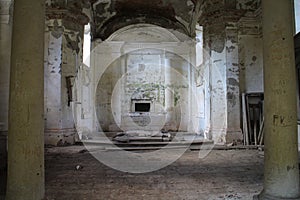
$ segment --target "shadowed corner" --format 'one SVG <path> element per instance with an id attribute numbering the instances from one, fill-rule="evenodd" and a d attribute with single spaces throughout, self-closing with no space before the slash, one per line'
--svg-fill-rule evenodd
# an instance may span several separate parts
<path id="1" fill-rule="evenodd" d="M 0 132 L 0 158 L 1 162 L 0 163 L 0 200 L 4 200 L 5 198 L 6 189 L 7 173 L 7 138 L 6 134 L 1 134 Z"/>

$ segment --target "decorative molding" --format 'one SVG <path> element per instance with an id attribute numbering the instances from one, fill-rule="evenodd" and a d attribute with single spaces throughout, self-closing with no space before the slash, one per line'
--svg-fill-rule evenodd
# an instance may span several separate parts
<path id="1" fill-rule="evenodd" d="M 244 17 L 241 18 L 238 23 L 239 33 L 239 35 L 253 35 L 262 36 L 262 12 L 261 8 L 258 8 L 258 9 L 252 12 L 247 12 Z"/>
<path id="2" fill-rule="evenodd" d="M 54 19 L 60 19 L 65 20 L 69 22 L 72 22 L 76 24 L 82 25 L 86 25 L 90 21 L 88 16 L 87 16 L 80 11 L 74 10 L 63 9 L 51 8 L 47 8 L 46 11 L 46 18 L 47 20 Z"/>

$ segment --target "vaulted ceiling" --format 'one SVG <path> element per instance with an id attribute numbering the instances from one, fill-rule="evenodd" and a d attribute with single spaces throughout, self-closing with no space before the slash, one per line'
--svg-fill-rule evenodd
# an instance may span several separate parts
<path id="1" fill-rule="evenodd" d="M 166 28 L 176 30 L 192 37 L 195 37 L 195 28 L 200 16 L 205 18 L 205 20 L 211 21 L 212 18 L 220 16 L 226 16 L 230 18 L 234 17 L 238 18 L 247 11 L 256 10 L 260 4 L 260 0 L 46 0 L 47 7 L 53 9 L 65 9 L 73 12 L 77 18 L 89 16 L 92 30 L 92 37 L 104 40 L 108 38 L 113 33 L 119 29 L 128 25 L 143 23 L 146 23 L 160 26 Z M 84 12 L 84 16 L 77 14 Z"/>
<path id="2" fill-rule="evenodd" d="M 124 0 L 99 0 L 92 2 L 93 25 L 94 29 L 93 28 L 94 37 L 104 39 L 108 37 L 112 33 L 118 29 L 125 26 L 130 24 L 141 23 L 148 23 L 158 25 L 163 27 L 168 28 L 176 29 L 188 35 L 192 34 L 191 31 L 191 27 L 190 27 L 193 22 L 193 16 L 196 10 L 196 0 Z"/>

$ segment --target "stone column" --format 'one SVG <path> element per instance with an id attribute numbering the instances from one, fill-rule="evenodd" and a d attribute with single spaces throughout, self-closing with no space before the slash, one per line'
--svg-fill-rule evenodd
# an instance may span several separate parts
<path id="1" fill-rule="evenodd" d="M 293 18 L 292 5 L 293 1 L 281 0 L 274 1 L 272 0 L 262 0 L 263 16 L 264 74 L 265 112 L 265 154 L 264 177 L 264 189 L 257 199 L 300 199 L 299 184 L 298 154 L 297 141 L 297 122 L 296 89 L 296 77 L 293 38 Z"/>
<path id="2" fill-rule="evenodd" d="M 239 20 L 238 25 L 239 37 L 238 41 L 239 51 L 240 76 L 240 93 L 253 92 L 263 92 L 263 63 L 262 65 L 263 60 L 262 55 L 263 57 L 262 33 L 261 26 L 262 28 L 261 15 L 261 8 L 251 12 L 248 12 L 252 14 L 243 17 Z"/>
<path id="3" fill-rule="evenodd" d="M 232 142 L 237 141 L 241 142 L 243 138 L 240 126 L 240 114 L 241 110 L 240 103 L 240 76 L 239 72 L 240 72 L 239 62 L 238 57 L 239 59 L 238 38 L 238 30 L 235 22 L 230 22 L 232 23 L 228 23 L 225 29 L 226 39 L 225 47 L 226 49 L 226 74 L 224 82 L 226 82 L 226 112 L 227 116 L 226 123 L 226 142 L 228 143 Z"/>
<path id="4" fill-rule="evenodd" d="M 211 116 L 210 115 L 210 111 L 211 103 L 210 99 L 211 91 L 210 83 L 211 71 L 209 66 L 211 65 L 210 52 L 210 41 L 209 32 L 207 27 L 203 27 L 203 63 L 201 67 L 202 67 L 203 71 L 203 77 L 204 97 L 204 116 L 203 114 L 204 120 L 204 135 L 205 139 L 211 139 L 212 137 L 210 133 L 210 125 L 211 127 L 210 120 Z"/>
<path id="5" fill-rule="evenodd" d="M 62 111 L 61 98 L 62 94 L 61 87 L 61 83 L 62 79 L 61 74 L 62 50 L 62 42 L 63 28 L 59 25 L 57 20 L 46 20 L 45 41 L 45 69 L 44 74 L 45 80 L 45 93 L 44 97 L 45 101 L 45 105 L 44 109 L 45 115 L 45 144 L 57 145 L 59 141 L 63 140 L 62 136 L 58 133 L 56 133 L 62 129 Z"/>
<path id="6" fill-rule="evenodd" d="M 201 60 L 196 56 L 197 54 L 197 42 L 196 41 L 190 43 L 189 54 L 189 61 L 188 65 L 189 71 L 189 81 L 188 79 L 189 84 L 188 88 L 189 92 L 189 100 L 188 105 L 189 113 L 189 119 L 188 132 L 197 133 L 201 133 L 203 136 L 203 126 L 201 126 L 203 123 L 202 119 L 203 114 L 204 102 L 203 87 L 201 87 L 198 80 L 197 79 L 199 74 L 198 73 L 198 68 L 195 66 L 199 66 L 199 62 L 197 62 L 197 58 L 200 62 Z M 203 55 L 201 51 L 202 50 L 198 51 L 198 57 L 202 57 L 199 55 Z M 200 38 L 201 42 L 198 42 L 203 45 L 202 37 Z M 202 32 L 202 27 L 201 30 Z"/>
<path id="7" fill-rule="evenodd" d="M 208 137 L 213 139 L 217 143 L 229 143 L 235 141 L 242 140 L 242 135 L 240 127 L 240 110 L 239 79 L 238 50 L 238 33 L 234 22 L 228 22 L 224 23 L 224 21 L 220 19 L 211 24 L 205 24 L 204 31 L 205 52 L 204 58 L 205 68 L 209 68 L 205 74 L 205 79 L 210 83 L 205 87 L 210 87 L 206 89 L 210 95 L 207 105 L 211 108 L 208 110 L 210 118 L 210 122 L 206 122 L 207 124 L 209 135 Z"/>
<path id="8" fill-rule="evenodd" d="M 242 141 L 243 138 L 240 126 L 240 79 L 238 57 L 239 57 L 238 40 L 238 32 L 237 23 L 243 14 L 246 7 L 241 8 L 242 4 L 238 4 L 234 1 L 229 1 L 215 0 L 213 7 L 210 1 L 205 1 L 201 6 L 202 13 L 201 14 L 199 23 L 203 26 L 204 46 L 204 62 L 205 68 L 209 68 L 209 72 L 205 73 L 208 83 L 206 87 L 208 98 L 210 110 L 208 110 L 210 119 L 209 126 L 207 123 L 208 131 L 208 137 L 213 139 L 215 143 L 228 143 Z"/>
<path id="9" fill-rule="evenodd" d="M 8 119 L 8 112 L 9 90 L 9 81 L 10 65 L 11 43 L 11 25 L 12 27 L 11 20 L 12 18 L 9 11 L 11 6 L 11 1 L 8 0 L 4 1 L 0 0 L 0 50 L 1 48 L 0 55 L 0 72 L 1 70 L 0 77 L 0 97 L 1 95 L 0 102 L 0 200 L 4 194 L 5 196 L 6 188 L 7 166 L 7 141 Z"/>
<path id="10" fill-rule="evenodd" d="M 189 85 L 190 78 L 190 74 L 189 63 L 185 60 L 179 57 L 175 56 L 171 54 L 171 55 L 166 54 L 167 58 L 165 62 L 165 86 L 167 86 L 165 89 L 165 107 L 167 112 L 166 119 L 166 126 L 168 130 L 173 131 L 177 131 L 184 132 L 188 131 L 189 126 L 190 122 L 190 112 L 189 108 L 190 98 L 190 83 Z"/>
<path id="11" fill-rule="evenodd" d="M 8 127 L 8 112 L 9 90 L 9 81 L 10 65 L 11 43 L 11 25 L 12 27 L 11 21 L 12 17 L 10 15 L 9 10 L 11 6 L 11 1 L 0 1 L 0 47 L 2 50 L 0 53 L 0 61 L 1 59 L 0 68 L 1 73 L 0 76 L 0 97 L 1 95 L 0 102 L 0 137 L 5 136 L 6 138 Z"/>
<path id="12" fill-rule="evenodd" d="M 178 124 L 179 122 L 179 127 L 178 131 L 181 131 L 186 132 L 191 131 L 192 124 L 191 119 L 192 117 L 190 108 L 194 105 L 194 109 L 198 109 L 196 105 L 191 104 L 191 95 L 190 95 L 192 87 L 191 80 L 191 72 L 190 63 L 185 60 L 182 59 L 177 57 L 174 61 L 175 62 L 173 65 L 176 71 L 175 70 L 176 75 L 175 84 L 177 88 L 178 86 L 178 94 L 175 94 L 175 101 L 176 119 Z"/>
<path id="13" fill-rule="evenodd" d="M 226 47 L 225 49 L 226 39 L 225 41 L 226 36 L 223 24 L 219 25 L 217 23 L 210 27 L 210 36 L 209 34 L 210 42 L 210 53 L 209 78 L 210 95 L 210 125 L 209 134 L 215 143 L 221 144 L 226 143 L 227 115 L 227 107 L 226 90 L 227 86 L 226 75 Z"/>
<path id="14" fill-rule="evenodd" d="M 170 58 L 166 57 L 168 58 L 165 58 L 165 99 L 165 104 L 166 118 L 165 125 L 164 129 L 174 131 L 176 130 L 176 122 L 174 114 L 175 114 L 174 107 L 174 92 L 172 86 L 172 72 L 174 73 L 170 62 Z"/>
<path id="15" fill-rule="evenodd" d="M 7 200 L 23 199 L 38 200 L 42 199 L 44 195 L 44 139 L 43 135 L 44 131 L 43 109 L 44 101 L 43 85 L 44 73 L 43 63 L 44 41 L 45 6 L 43 1 L 37 0 L 28 0 L 24 1 L 18 0 L 14 0 L 14 7 L 11 63 L 10 86 L 9 116 L 8 147 L 8 165 Z"/>

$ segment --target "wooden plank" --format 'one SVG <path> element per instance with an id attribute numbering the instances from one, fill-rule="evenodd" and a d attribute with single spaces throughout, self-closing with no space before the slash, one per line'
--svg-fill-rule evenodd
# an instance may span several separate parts
<path id="1" fill-rule="evenodd" d="M 259 144 L 261 144 L 262 137 L 264 125 L 264 118 L 263 116 L 260 126 L 258 138 Z"/>
<path id="2" fill-rule="evenodd" d="M 246 102 L 245 93 L 242 93 L 242 110 L 243 114 L 242 112 L 243 116 L 242 114 L 243 118 L 243 131 L 244 145 L 249 145 L 248 129 L 247 118 Z"/>
<path id="3" fill-rule="evenodd" d="M 260 131 L 260 136 L 261 134 L 259 144 L 262 145 L 263 144 L 264 136 L 264 117 L 263 119 Z"/>
<path id="4" fill-rule="evenodd" d="M 249 140 L 249 146 L 252 142 L 252 134 L 251 119 L 250 111 L 249 100 L 248 95 L 246 95 L 246 103 L 247 119 L 248 130 Z"/>
<path id="5" fill-rule="evenodd" d="M 253 131 L 254 135 L 253 133 L 254 141 L 254 145 L 257 145 L 257 126 L 256 111 L 256 106 L 253 106 L 253 120 L 254 124 Z"/>

